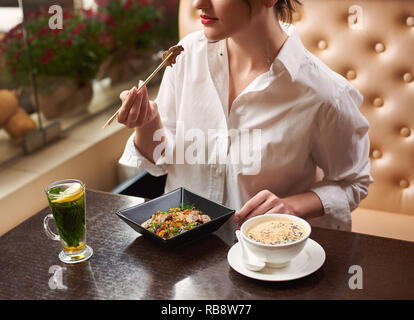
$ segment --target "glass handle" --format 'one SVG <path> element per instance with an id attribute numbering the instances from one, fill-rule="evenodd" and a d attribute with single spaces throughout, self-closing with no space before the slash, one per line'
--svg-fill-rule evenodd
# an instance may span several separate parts
<path id="1" fill-rule="evenodd" d="M 44 224 L 43 222 L 44 230 L 47 236 L 51 239 L 56 241 L 60 241 L 60 236 L 52 232 L 49 227 L 49 221 L 50 219 L 54 220 L 54 218 L 52 214 L 48 214 L 44 219 Z"/>

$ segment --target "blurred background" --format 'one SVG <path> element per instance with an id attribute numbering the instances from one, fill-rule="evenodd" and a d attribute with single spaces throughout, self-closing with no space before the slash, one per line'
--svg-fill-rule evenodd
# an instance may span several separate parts
<path id="1" fill-rule="evenodd" d="M 137 86 L 140 79 L 145 80 L 161 61 L 162 52 L 178 42 L 178 0 L 0 0 L 0 236 L 48 204 L 43 190 L 50 182 L 72 177 L 83 180 L 89 189 L 110 191 L 124 181 L 140 172 L 137 168 L 121 166 L 117 162 L 132 131 L 115 121 L 103 131 L 102 126 L 120 106 L 119 96 L 122 91 Z M 155 99 L 163 72 L 159 72 L 147 86 L 150 98 Z"/>
<path id="2" fill-rule="evenodd" d="M 114 103 L 119 101 L 119 93 L 123 90 L 137 84 L 137 80 L 146 77 L 161 61 L 158 53 L 176 43 L 178 38 L 178 0 L 172 0 L 1 0 L 0 5 L 0 99 L 4 101 L 0 106 L 0 165 L 24 154 L 30 153 L 42 147 L 52 140 L 57 138 L 78 124 L 111 107 Z M 54 23 L 58 28 L 58 12 L 48 12 L 51 5 L 59 5 L 62 9 L 61 28 L 51 29 L 49 22 Z M 154 86 L 160 80 L 162 73 L 150 83 Z M 44 133 L 39 135 L 35 131 Z"/>

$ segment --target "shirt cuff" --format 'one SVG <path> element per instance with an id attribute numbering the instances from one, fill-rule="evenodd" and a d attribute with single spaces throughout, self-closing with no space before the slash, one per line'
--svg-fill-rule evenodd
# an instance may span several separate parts
<path id="1" fill-rule="evenodd" d="M 139 152 L 139 151 L 135 146 L 134 142 L 135 132 L 128 139 L 123 153 L 119 161 L 121 165 L 140 168 L 148 172 L 154 176 L 159 176 L 167 174 L 167 164 L 154 164 Z"/>
<path id="2" fill-rule="evenodd" d="M 352 224 L 350 206 L 345 192 L 339 184 L 331 181 L 322 181 L 315 184 L 310 190 L 318 196 L 322 204 L 325 215 L 318 220 L 322 222 L 324 228 L 343 230 L 351 231 Z"/>

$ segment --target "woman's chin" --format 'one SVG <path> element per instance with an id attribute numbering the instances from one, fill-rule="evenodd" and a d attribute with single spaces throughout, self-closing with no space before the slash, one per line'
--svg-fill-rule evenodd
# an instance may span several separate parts
<path id="1" fill-rule="evenodd" d="M 205 37 L 209 40 L 208 41 L 214 42 L 212 41 L 217 41 L 225 39 L 225 36 L 221 35 L 218 33 L 212 30 L 207 27 L 204 28 L 204 33 Z"/>

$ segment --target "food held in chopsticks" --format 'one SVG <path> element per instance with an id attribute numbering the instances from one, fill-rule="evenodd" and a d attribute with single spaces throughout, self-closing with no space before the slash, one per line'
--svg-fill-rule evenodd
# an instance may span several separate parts
<path id="1" fill-rule="evenodd" d="M 166 63 L 167 66 L 171 66 L 176 63 L 176 59 L 177 57 L 184 49 L 182 46 L 178 45 L 177 46 L 173 46 L 163 53 L 162 58 L 164 60 L 168 59 Z M 170 56 L 171 52 L 173 54 Z"/>
<path id="2" fill-rule="evenodd" d="M 152 217 L 140 225 L 153 232 L 164 239 L 168 239 L 177 235 L 184 233 L 184 232 L 212 220 L 209 216 L 204 214 L 193 206 L 184 205 L 180 208 L 170 208 L 167 212 L 159 211 L 151 216 Z"/>

